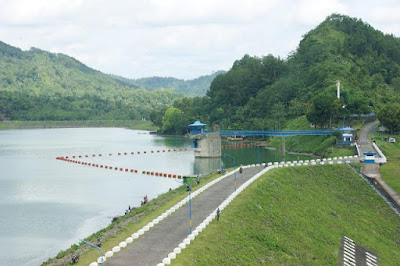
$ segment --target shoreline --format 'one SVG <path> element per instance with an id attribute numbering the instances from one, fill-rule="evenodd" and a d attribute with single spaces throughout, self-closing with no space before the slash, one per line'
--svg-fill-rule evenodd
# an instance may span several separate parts
<path id="1" fill-rule="evenodd" d="M 161 213 L 165 211 L 187 196 L 186 186 L 179 186 L 179 187 L 158 195 L 158 196 L 150 200 L 148 203 L 133 209 L 131 212 L 126 215 L 116 216 L 114 221 L 110 221 L 109 225 L 93 233 L 85 238 L 84 239 L 89 242 L 96 243 L 96 238 L 101 237 L 101 247 L 105 250 L 110 249 L 120 242 L 125 240 L 126 236 L 131 234 L 127 233 L 136 231 L 155 218 Z M 62 265 L 69 264 L 73 254 L 80 254 L 79 265 L 87 265 L 91 262 L 96 260 L 99 256 L 98 251 L 85 245 L 71 245 L 71 247 L 61 250 L 54 256 L 41 263 L 41 265 Z M 201 178 L 201 184 L 193 184 L 193 192 L 199 189 L 208 183 L 222 175 L 214 173 L 211 173 Z"/>
<path id="2" fill-rule="evenodd" d="M 36 129 L 59 128 L 95 128 L 93 127 L 102 128 L 113 127 L 120 128 L 140 130 L 154 131 L 158 130 L 158 127 L 154 126 L 151 121 L 129 120 L 72 120 L 68 121 L 0 121 L 0 130 L 27 129 Z"/>

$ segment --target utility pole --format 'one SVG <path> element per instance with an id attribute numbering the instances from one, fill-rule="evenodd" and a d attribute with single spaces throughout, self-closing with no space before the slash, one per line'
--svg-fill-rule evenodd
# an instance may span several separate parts
<path id="1" fill-rule="evenodd" d="M 340 99 L 340 82 L 342 81 L 338 80 L 336 81 L 337 91 L 337 98 Z"/>

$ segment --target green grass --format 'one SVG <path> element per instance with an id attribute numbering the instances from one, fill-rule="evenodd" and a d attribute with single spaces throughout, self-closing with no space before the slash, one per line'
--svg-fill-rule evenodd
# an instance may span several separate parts
<path id="1" fill-rule="evenodd" d="M 8 121 L 0 122 L 0 130 L 9 129 L 17 129 L 40 128 L 64 128 L 87 127 L 120 127 L 141 130 L 155 130 L 159 129 L 149 121 L 122 120 L 87 120 L 85 121 Z"/>
<path id="2" fill-rule="evenodd" d="M 102 248 L 105 252 L 110 250 L 131 235 L 176 204 L 188 195 L 185 186 L 180 186 L 178 188 L 163 194 L 150 201 L 145 205 L 138 208 L 129 214 L 121 217 L 117 221 L 112 223 L 107 227 L 84 239 L 88 242 L 96 243 L 97 236 L 102 238 Z M 69 259 L 66 264 L 56 260 L 61 259 L 67 256 L 71 256 L 72 254 L 79 253 L 80 255 L 79 263 L 74 265 L 88 265 L 92 262 L 97 260 L 100 255 L 99 251 L 92 248 L 85 252 L 83 250 L 84 246 L 79 247 L 72 245 L 69 249 L 62 251 L 54 258 L 52 258 L 42 264 L 43 265 L 69 265 Z M 211 174 L 201 178 L 201 183 L 198 185 L 193 184 L 193 191 L 195 191 L 216 178 L 222 176 L 218 174 Z M 114 237 L 104 238 L 104 234 L 110 230 L 116 230 L 119 232 Z M 120 225 L 124 222 L 122 221 L 135 216 L 138 218 L 135 222 L 132 222 L 124 226 Z"/>
<path id="3" fill-rule="evenodd" d="M 400 225 L 399 218 L 375 192 L 371 189 L 368 184 L 345 165 L 338 166 L 322 166 L 287 168 L 276 169 L 261 177 L 244 191 L 223 211 L 219 222 L 214 220 L 174 261 L 173 265 L 256 265 L 260 264 L 273 265 L 337 265 L 340 240 L 342 235 L 352 238 L 356 243 L 379 254 L 381 265 L 398 265 L 400 254 Z"/>
<path id="4" fill-rule="evenodd" d="M 286 150 L 296 152 L 307 153 L 311 153 L 323 157 L 333 157 L 354 155 L 355 153 L 353 149 L 341 148 L 335 148 L 336 136 L 295 136 L 293 137 L 286 137 Z M 303 116 L 292 120 L 286 125 L 286 129 L 301 130 L 305 130 L 314 129 L 309 124 L 305 116 Z M 268 143 L 268 145 L 280 149 L 281 145 L 282 137 L 273 137 Z"/>
<path id="5" fill-rule="evenodd" d="M 384 181 L 389 185 L 400 195 L 400 142 L 399 144 L 400 139 L 400 135 L 390 135 L 391 136 L 396 138 L 397 143 L 389 143 L 384 141 L 384 138 L 390 136 L 386 134 L 382 139 L 377 139 L 376 142 L 381 149 L 384 154 L 387 158 L 387 163 L 381 166 L 380 171 L 381 169 L 381 174 Z"/>

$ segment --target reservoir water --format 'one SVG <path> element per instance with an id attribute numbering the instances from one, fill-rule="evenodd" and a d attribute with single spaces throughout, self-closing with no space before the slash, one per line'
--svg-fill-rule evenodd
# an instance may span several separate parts
<path id="1" fill-rule="evenodd" d="M 0 260 L 2 265 L 39 265 L 44 261 L 83 238 L 108 225 L 116 215 L 122 215 L 128 206 L 137 207 L 146 194 L 150 199 L 180 185 L 173 179 L 115 171 L 79 165 L 57 160 L 57 156 L 104 154 L 106 156 L 83 158 L 84 161 L 136 169 L 186 175 L 206 174 L 221 167 L 221 159 L 195 159 L 192 150 L 169 153 L 142 153 L 145 151 L 180 148 L 190 148 L 191 143 L 190 139 L 178 137 L 164 137 L 148 134 L 144 131 L 131 130 L 118 128 L 72 128 L 70 129 L 37 129 L 0 131 Z M 282 158 L 279 153 L 261 148 L 251 148 L 226 150 L 230 156 L 221 157 L 225 167 L 233 166 L 233 155 L 237 165 L 261 162 L 278 161 Z M 286 160 L 297 160 L 299 156 L 287 155 Z M 117 152 L 129 154 L 124 156 L 117 156 Z M 135 154 L 140 151 L 140 155 Z"/>

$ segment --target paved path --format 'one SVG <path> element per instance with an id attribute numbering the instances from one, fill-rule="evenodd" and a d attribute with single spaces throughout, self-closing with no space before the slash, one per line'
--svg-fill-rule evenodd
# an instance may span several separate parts
<path id="1" fill-rule="evenodd" d="M 360 157 L 364 157 L 364 153 L 367 152 L 375 152 L 375 158 L 380 158 L 380 156 L 372 145 L 372 144 L 369 138 L 369 134 L 373 129 L 373 128 L 380 122 L 376 121 L 366 125 L 361 131 L 359 135 L 359 139 L 358 142 L 360 154 L 359 155 Z M 379 178 L 381 177 L 379 164 L 362 164 L 361 168 L 361 172 L 367 176 L 371 178 Z"/>
<path id="2" fill-rule="evenodd" d="M 105 265 L 150 265 L 154 266 L 161 262 L 163 258 L 167 257 L 169 253 L 183 241 L 189 234 L 189 208 L 187 204 L 179 209 L 142 236 L 137 240 L 105 262 Z M 212 186 L 196 197 L 192 201 L 192 208 L 193 230 L 213 211 L 228 197 L 234 192 L 234 174 L 228 177 Z M 242 174 L 237 173 L 237 187 L 238 187 L 257 173 L 261 171 L 264 167 L 256 167 L 244 169 Z M 223 219 L 223 213 L 220 218 Z"/>
<path id="3" fill-rule="evenodd" d="M 373 128 L 380 122 L 376 121 L 366 125 L 361 131 L 359 135 L 359 139 L 357 142 L 359 146 L 360 153 L 359 156 L 363 156 L 363 153 L 366 152 L 376 152 L 376 151 L 372 145 L 372 144 L 369 138 L 369 134 L 373 129 Z M 377 153 L 375 156 L 375 158 L 380 158 L 379 154 Z"/>

